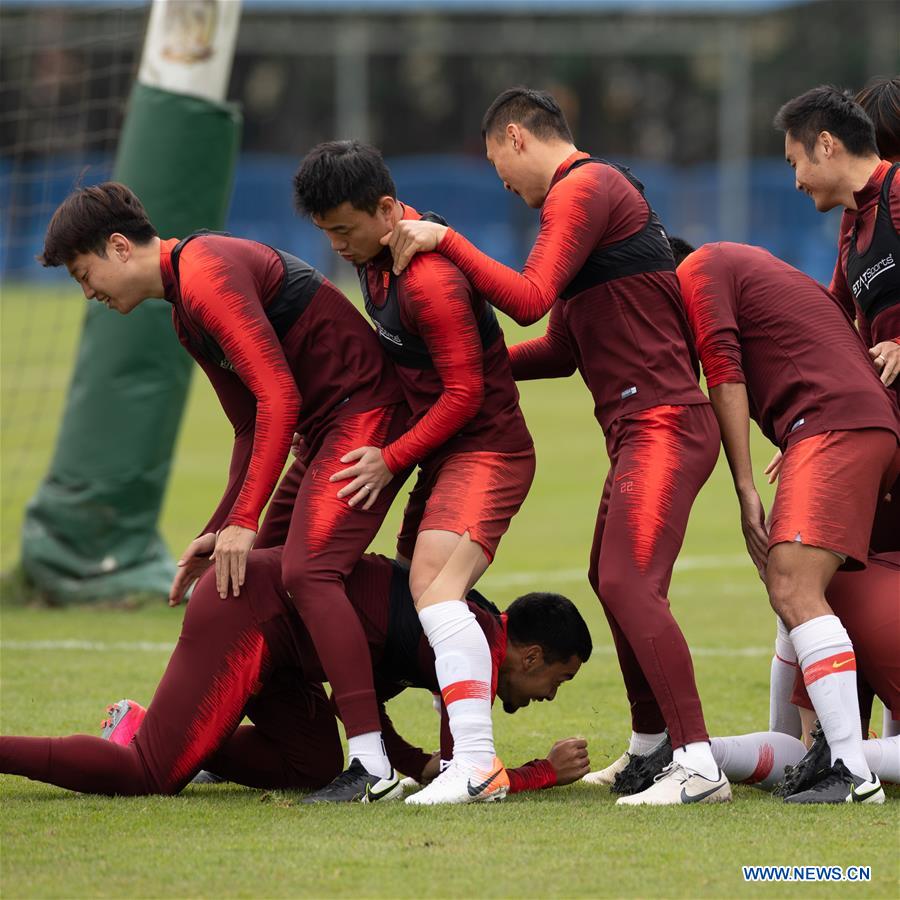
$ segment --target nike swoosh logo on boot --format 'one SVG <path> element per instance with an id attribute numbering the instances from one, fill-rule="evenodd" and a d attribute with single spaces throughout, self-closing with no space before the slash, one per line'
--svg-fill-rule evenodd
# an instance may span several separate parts
<path id="1" fill-rule="evenodd" d="M 383 797 L 388 794 L 397 787 L 398 781 L 394 778 L 392 772 L 391 779 L 383 789 L 377 792 L 372 790 L 371 784 L 366 786 L 366 796 L 371 801 L 375 801 Z"/>
<path id="2" fill-rule="evenodd" d="M 869 790 L 864 793 L 860 793 L 858 789 L 854 787 L 851 790 L 852 802 L 864 802 L 879 792 L 882 787 L 880 781 L 879 781 Z"/>
<path id="3" fill-rule="evenodd" d="M 689 803 L 698 802 L 720 790 L 723 785 L 717 785 L 712 788 L 696 795 L 688 795 L 684 787 L 682 788 L 681 795 L 681 801 L 686 804 Z"/>
<path id="4" fill-rule="evenodd" d="M 500 774 L 500 770 L 496 770 L 490 777 L 480 784 L 476 786 L 471 785 L 471 779 L 467 783 L 467 790 L 470 796 L 474 798 L 478 796 L 485 791 Z"/>

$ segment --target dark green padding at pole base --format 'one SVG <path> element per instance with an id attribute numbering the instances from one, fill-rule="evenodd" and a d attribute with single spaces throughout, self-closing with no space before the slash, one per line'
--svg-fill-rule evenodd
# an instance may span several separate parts
<path id="1" fill-rule="evenodd" d="M 95 304 L 89 306 L 51 469 L 27 507 L 22 538 L 22 563 L 26 578 L 56 602 L 81 602 L 146 593 L 167 594 L 175 567 L 157 526 L 193 363 L 174 335 L 169 303 L 149 299 L 126 317 Z M 132 91 L 113 176 L 136 191 L 162 238 L 179 237 L 201 227 L 222 229 L 229 205 L 242 120 L 236 108 L 138 85 Z M 207 511 L 198 510 L 198 529 Z"/>

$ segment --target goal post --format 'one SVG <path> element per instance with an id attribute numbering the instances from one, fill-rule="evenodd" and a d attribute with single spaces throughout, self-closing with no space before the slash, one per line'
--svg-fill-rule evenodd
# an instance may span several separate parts
<path id="1" fill-rule="evenodd" d="M 175 337 L 168 303 L 150 299 L 125 318 L 96 304 L 87 313 L 50 469 L 26 509 L 22 535 L 22 567 L 27 580 L 56 602 L 81 602 L 148 593 L 167 594 L 175 565 L 158 529 L 158 520 L 190 380 L 192 362 Z M 231 195 L 241 127 L 239 111 L 225 102 L 240 14 L 240 0 L 153 0 L 138 80 L 132 89 L 112 175 L 137 193 L 162 237 L 179 237 L 201 227 L 222 229 Z"/>

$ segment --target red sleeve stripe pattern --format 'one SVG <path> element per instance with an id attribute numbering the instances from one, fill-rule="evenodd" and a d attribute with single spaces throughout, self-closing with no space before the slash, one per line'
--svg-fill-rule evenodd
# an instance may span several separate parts
<path id="1" fill-rule="evenodd" d="M 687 312 L 708 387 L 712 388 L 724 383 L 745 383 L 739 335 L 732 305 L 733 297 L 725 292 L 732 292 L 730 273 L 718 264 L 711 249 L 704 248 L 692 254 L 680 265 L 677 271 Z"/>
<path id="2" fill-rule="evenodd" d="M 548 312 L 559 295 L 584 265 L 606 231 L 609 221 L 608 192 L 601 183 L 609 167 L 591 164 L 583 166 L 553 185 L 542 208 L 539 235 L 521 274 L 495 261 L 480 251 L 459 234 L 449 229 L 440 245 L 440 252 L 459 266 L 479 292 L 487 296 L 495 306 L 523 325 L 535 323 Z"/>
<path id="3" fill-rule="evenodd" d="M 189 316 L 215 339 L 238 376 L 256 399 L 256 413 L 252 454 L 243 484 L 226 523 L 256 530 L 260 514 L 272 492 L 284 465 L 300 410 L 300 395 L 280 343 L 264 311 L 258 285 L 248 266 L 210 251 L 201 240 L 195 240 L 186 248 L 180 264 L 183 299 Z"/>
<path id="4" fill-rule="evenodd" d="M 472 304 L 471 289 L 465 278 L 456 267 L 436 254 L 416 258 L 401 278 L 399 287 L 402 314 L 428 347 L 443 390 L 431 409 L 406 433 L 383 450 L 387 467 L 395 474 L 424 459 L 460 431 L 480 410 L 484 396 L 484 353 Z"/>

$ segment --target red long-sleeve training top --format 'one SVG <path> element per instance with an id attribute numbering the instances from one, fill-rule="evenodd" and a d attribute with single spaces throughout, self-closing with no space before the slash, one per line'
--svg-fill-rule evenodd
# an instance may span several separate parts
<path id="1" fill-rule="evenodd" d="M 173 304 L 173 322 L 179 339 L 208 376 L 234 429 L 235 438 L 227 486 L 220 502 L 201 534 L 233 524 L 257 530 L 259 517 L 283 469 L 295 429 L 302 432 L 310 446 L 338 414 L 358 412 L 402 402 L 402 392 L 391 363 L 381 351 L 372 328 L 339 290 L 300 261 L 317 285 L 306 307 L 280 339 L 266 313 L 267 309 L 280 292 L 287 273 L 280 254 L 266 245 L 233 237 L 209 234 L 192 238 L 180 252 L 178 280 L 170 258 L 178 239 L 161 241 L 160 264 L 166 299 Z"/>
<path id="2" fill-rule="evenodd" d="M 438 452 L 442 454 L 477 451 L 516 452 L 532 447 L 532 440 L 519 406 L 519 395 L 512 375 L 509 356 L 502 332 L 485 348 L 482 343 L 477 322 L 485 303 L 457 267 L 437 253 L 418 254 L 395 283 L 402 327 L 411 335 L 422 340 L 432 364 L 416 368 L 395 358 L 395 367 L 412 415 L 410 430 L 383 450 L 386 465 L 395 473 Z M 392 257 L 387 249 L 364 267 L 363 274 L 371 303 L 379 310 L 390 300 Z M 419 212 L 405 204 L 403 219 L 420 219 Z"/>
<path id="3" fill-rule="evenodd" d="M 771 442 L 784 449 L 792 442 L 827 431 L 885 427 L 900 436 L 900 422 L 892 397 L 880 381 L 863 344 L 845 312 L 819 283 L 759 247 L 724 242 L 704 245 L 685 259 L 677 269 L 688 314 L 709 388 L 726 383 L 744 383 L 747 387 L 751 415 Z"/>
<path id="4" fill-rule="evenodd" d="M 460 268 L 476 290 L 522 325 L 536 321 L 553 308 L 547 335 L 510 348 L 516 380 L 566 376 L 578 369 L 594 398 L 596 417 L 605 430 L 620 416 L 663 404 L 700 404 L 708 402 L 698 386 L 697 366 L 673 264 L 668 271 L 645 271 L 591 284 L 589 272 L 593 257 L 642 232 L 651 218 L 651 209 L 639 190 L 617 168 L 601 162 L 575 165 L 589 156 L 576 151 L 558 167 L 541 210 L 539 234 L 521 274 L 491 259 L 450 228 L 437 250 Z"/>
<path id="5" fill-rule="evenodd" d="M 900 303 L 886 309 L 870 323 L 862 313 L 854 298 L 847 281 L 847 265 L 849 248 L 855 228 L 857 232 L 857 246 L 861 252 L 865 252 L 872 241 L 881 191 L 884 180 L 891 167 L 891 163 L 883 160 L 875 170 L 866 185 L 854 194 L 857 210 L 845 209 L 841 219 L 838 246 L 838 255 L 830 287 L 831 291 L 852 317 L 856 319 L 860 334 L 867 347 L 886 341 L 900 342 Z M 890 187 L 890 217 L 895 229 L 900 234 L 900 178 L 895 176 Z"/>

